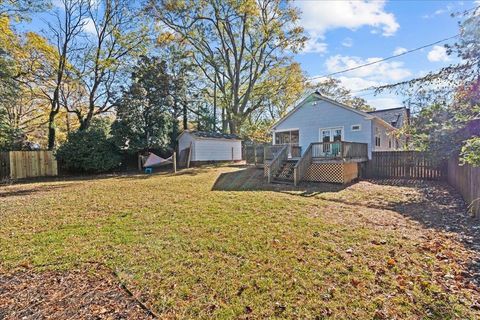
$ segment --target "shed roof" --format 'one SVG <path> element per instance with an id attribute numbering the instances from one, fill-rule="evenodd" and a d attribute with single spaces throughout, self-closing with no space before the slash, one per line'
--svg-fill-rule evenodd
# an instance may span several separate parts
<path id="1" fill-rule="evenodd" d="M 186 133 L 188 133 L 197 138 L 216 139 L 240 140 L 241 140 L 240 137 L 234 134 L 230 134 L 222 133 L 215 132 L 203 131 L 186 130 L 181 134 Z"/>

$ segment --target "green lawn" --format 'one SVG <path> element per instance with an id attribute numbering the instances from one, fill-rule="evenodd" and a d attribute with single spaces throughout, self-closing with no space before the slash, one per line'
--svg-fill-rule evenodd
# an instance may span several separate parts
<path id="1" fill-rule="evenodd" d="M 6 272 L 25 267 L 36 272 L 47 269 L 70 270 L 92 262 L 104 263 L 161 318 L 280 318 L 303 319 L 363 319 L 474 318 L 480 315 L 472 306 L 480 297 L 476 288 L 467 280 L 468 264 L 474 254 L 457 241 L 455 235 L 428 228 L 417 217 L 423 213 L 440 215 L 455 211 L 450 202 L 442 204 L 425 196 L 425 187 L 413 186 L 402 187 L 361 182 L 345 188 L 329 185 L 308 186 L 297 189 L 289 186 L 269 186 L 261 182 L 259 170 L 240 171 L 236 168 L 219 167 L 186 170 L 177 174 L 140 175 L 29 183 L 0 187 L 0 269 Z M 431 185 L 428 190 L 439 193 L 445 200 L 449 197 L 441 185 Z"/>

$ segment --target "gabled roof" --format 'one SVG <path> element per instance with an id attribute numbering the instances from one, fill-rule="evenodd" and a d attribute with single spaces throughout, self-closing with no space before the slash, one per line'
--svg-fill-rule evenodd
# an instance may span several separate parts
<path id="1" fill-rule="evenodd" d="M 316 91 L 309 94 L 297 104 L 296 104 L 294 108 L 278 121 L 271 127 L 272 131 L 274 129 L 294 113 L 300 108 L 302 107 L 304 103 L 308 101 L 312 96 L 318 100 L 322 100 L 330 103 L 360 115 L 368 119 L 376 119 L 388 127 L 394 128 L 391 124 L 376 116 L 353 108 L 347 105 L 334 100 L 323 95 Z"/>
<path id="2" fill-rule="evenodd" d="M 394 127 L 398 129 L 403 127 L 404 125 L 409 123 L 409 115 L 410 113 L 408 108 L 404 107 L 400 107 L 396 108 L 386 109 L 381 110 L 377 110 L 368 112 L 370 114 L 380 118 Z"/>
<path id="3" fill-rule="evenodd" d="M 236 140 L 240 140 L 242 139 L 238 136 L 234 134 L 230 134 L 214 132 L 205 131 L 201 131 L 185 130 L 178 136 L 177 141 L 184 133 L 188 133 L 190 134 L 196 138 L 213 139 L 221 139 Z"/>

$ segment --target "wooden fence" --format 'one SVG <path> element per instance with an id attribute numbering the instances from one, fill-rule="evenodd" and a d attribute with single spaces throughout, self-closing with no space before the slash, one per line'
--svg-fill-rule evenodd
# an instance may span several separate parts
<path id="1" fill-rule="evenodd" d="M 448 182 L 461 194 L 465 201 L 469 206 L 471 212 L 477 216 L 480 214 L 480 167 L 473 167 L 469 165 L 459 165 L 458 157 L 454 157 L 448 160 Z"/>
<path id="2" fill-rule="evenodd" d="M 243 158 L 246 162 L 248 164 L 255 164 L 255 165 L 259 164 L 263 165 L 264 161 L 264 153 L 265 145 L 263 144 L 245 144 L 243 147 Z"/>
<path id="3" fill-rule="evenodd" d="M 410 179 L 439 180 L 445 179 L 447 174 L 447 169 L 445 163 L 439 163 L 427 153 L 415 151 L 384 151 L 380 152 L 372 152 L 372 159 L 367 162 L 365 168 L 364 175 L 368 178 Z"/>
<path id="4" fill-rule="evenodd" d="M 18 179 L 45 176 L 54 176 L 58 175 L 57 162 L 52 151 L 12 151 L 8 152 L 0 152 L 0 179 Z"/>

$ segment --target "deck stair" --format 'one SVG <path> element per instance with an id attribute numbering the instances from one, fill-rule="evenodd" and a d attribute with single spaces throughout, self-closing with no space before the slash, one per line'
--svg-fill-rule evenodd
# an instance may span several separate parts
<path id="1" fill-rule="evenodd" d="M 274 173 L 274 180 L 279 181 L 286 182 L 288 181 L 293 183 L 294 179 L 294 168 L 298 160 L 299 159 L 289 159 L 285 161 L 284 160 L 278 171 Z"/>
<path id="2" fill-rule="evenodd" d="M 264 165 L 264 174 L 269 183 L 274 182 L 292 183 L 297 186 L 302 180 L 321 182 L 347 183 L 358 177 L 358 163 L 364 162 L 368 161 L 368 144 L 364 143 L 341 141 L 335 141 L 331 142 L 312 142 L 304 152 L 296 154 L 294 159 L 289 151 L 289 145 L 274 145 L 266 149 L 265 154 L 270 154 L 270 156 Z"/>

